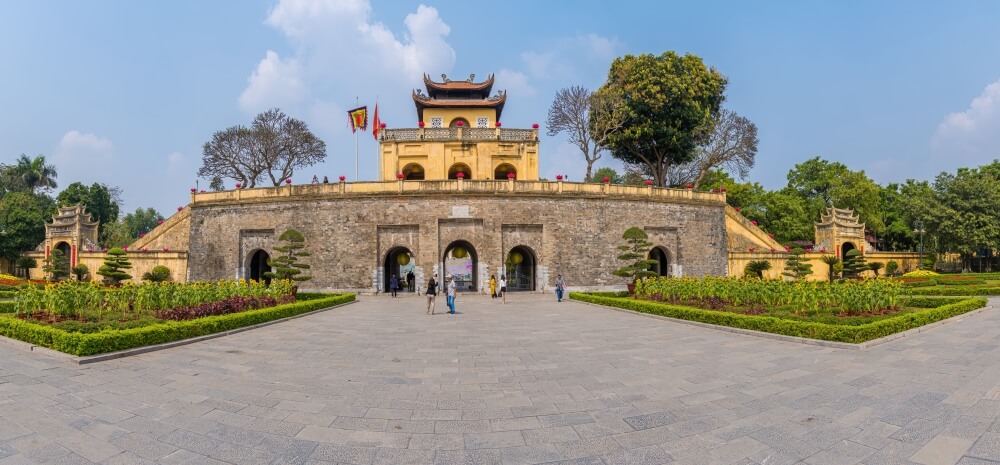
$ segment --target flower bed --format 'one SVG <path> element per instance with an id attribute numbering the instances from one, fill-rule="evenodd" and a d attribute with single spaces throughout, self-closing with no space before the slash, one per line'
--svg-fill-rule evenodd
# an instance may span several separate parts
<path id="1" fill-rule="evenodd" d="M 955 299 L 934 299 L 940 301 L 940 306 L 922 309 L 855 325 L 808 321 L 770 316 L 748 315 L 729 312 L 715 311 L 629 298 L 574 292 L 569 295 L 571 299 L 619 308 L 633 311 L 710 324 L 820 340 L 853 343 L 860 343 L 883 337 L 942 320 L 983 307 L 987 302 L 984 298 Z M 928 298 L 918 302 L 923 305 L 934 304 Z"/>

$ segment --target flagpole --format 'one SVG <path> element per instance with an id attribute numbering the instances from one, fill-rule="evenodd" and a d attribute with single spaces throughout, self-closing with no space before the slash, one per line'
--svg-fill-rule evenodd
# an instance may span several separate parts
<path id="1" fill-rule="evenodd" d="M 358 166 L 359 162 L 358 149 L 358 133 L 359 132 L 355 131 L 356 144 L 356 148 L 355 152 L 356 156 L 356 167 L 355 182 L 359 182 L 359 171 Z M 359 104 L 359 100 L 357 96 L 356 98 L 356 102 L 355 107 Z"/>
<path id="2" fill-rule="evenodd" d="M 380 146 L 380 142 L 378 136 L 376 139 L 376 155 L 378 162 L 378 172 L 375 180 L 379 180 L 382 174 L 382 163 Z M 373 131 L 377 130 L 380 137 L 382 135 L 382 131 L 381 127 L 373 127 Z M 377 117 L 378 101 L 378 95 L 376 98 L 376 115 Z M 373 122 L 373 126 L 377 125 L 381 122 L 377 120 Z"/>

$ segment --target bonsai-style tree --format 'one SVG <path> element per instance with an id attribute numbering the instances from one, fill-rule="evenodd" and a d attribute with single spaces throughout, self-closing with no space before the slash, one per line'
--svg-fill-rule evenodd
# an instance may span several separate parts
<path id="1" fill-rule="evenodd" d="M 822 262 L 828 265 L 829 271 L 828 278 L 829 282 L 833 283 L 834 271 L 835 266 L 841 262 L 839 258 L 833 255 L 824 255 L 820 258 Z"/>
<path id="2" fill-rule="evenodd" d="M 628 263 L 628 264 L 612 272 L 613 275 L 629 279 L 629 284 L 633 284 L 641 278 L 655 276 L 658 275 L 649 268 L 658 262 L 655 260 L 651 260 L 647 258 L 649 251 L 653 244 L 649 242 L 647 233 L 642 229 L 638 227 L 631 227 L 623 233 L 624 244 L 617 247 L 623 253 L 617 256 L 617 259 Z"/>
<path id="3" fill-rule="evenodd" d="M 852 249 L 845 254 L 845 272 L 850 276 L 859 276 L 864 271 L 868 270 L 869 268 L 861 251 L 857 249 Z"/>
<path id="4" fill-rule="evenodd" d="M 744 272 L 744 277 L 754 277 L 758 278 L 763 279 L 763 275 L 764 271 L 770 270 L 772 266 L 769 260 L 755 260 L 749 262 L 746 266 Z"/>
<path id="5" fill-rule="evenodd" d="M 268 260 L 267 264 L 276 271 L 263 273 L 265 277 L 273 279 L 286 279 L 296 281 L 306 281 L 312 277 L 301 275 L 302 271 L 309 269 L 310 265 L 298 262 L 300 258 L 311 256 L 305 249 L 305 238 L 301 233 L 293 229 L 287 229 L 279 238 L 283 245 L 275 247 L 275 251 L 283 254 L 275 258 Z"/>
<path id="6" fill-rule="evenodd" d="M 889 276 L 893 276 L 898 272 L 899 266 L 897 262 L 895 261 L 888 261 L 885 266 L 886 274 Z"/>
<path id="7" fill-rule="evenodd" d="M 22 256 L 17 259 L 15 263 L 16 268 L 22 271 L 23 275 L 25 278 L 29 277 L 29 270 L 37 267 L 38 265 L 37 261 L 33 258 L 29 257 L 24 257 Z"/>
<path id="8" fill-rule="evenodd" d="M 792 250 L 784 268 L 783 275 L 796 280 L 804 278 L 812 273 L 812 265 L 803 261 L 801 255 L 805 253 L 804 249 L 797 247 Z"/>
<path id="9" fill-rule="evenodd" d="M 143 274 L 142 280 L 146 281 L 155 282 L 157 283 L 166 281 L 170 279 L 170 269 L 166 266 L 161 265 L 157 265 L 150 271 Z"/>
<path id="10" fill-rule="evenodd" d="M 883 268 L 884 264 L 880 262 L 873 262 L 869 264 L 868 265 L 869 269 L 872 270 L 876 278 L 879 277 L 879 270 Z"/>
<path id="11" fill-rule="evenodd" d="M 116 247 L 109 249 L 105 256 L 103 265 L 99 269 L 97 273 L 105 278 L 111 285 L 118 285 L 121 281 L 130 279 L 133 277 L 123 270 L 132 269 L 132 264 L 128 261 L 127 253 L 123 248 Z"/>
<path id="12" fill-rule="evenodd" d="M 42 270 L 46 273 L 50 274 L 53 281 L 58 281 L 70 275 L 70 271 L 69 260 L 60 249 L 53 249 L 47 258 L 43 260 Z"/>
<path id="13" fill-rule="evenodd" d="M 77 281 L 83 281 L 88 274 L 90 269 L 86 265 L 81 263 L 71 269 L 73 273 L 76 277 Z"/>

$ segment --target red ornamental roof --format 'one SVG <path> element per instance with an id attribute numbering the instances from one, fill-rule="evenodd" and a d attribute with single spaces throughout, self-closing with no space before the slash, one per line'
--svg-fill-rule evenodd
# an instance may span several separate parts
<path id="1" fill-rule="evenodd" d="M 424 95 L 414 90 L 412 97 L 416 106 L 418 115 L 418 121 L 424 121 L 423 112 L 424 108 L 467 108 L 471 107 L 480 108 L 495 108 L 497 121 L 501 119 L 501 115 L 506 99 L 506 92 L 501 92 L 496 96 L 491 98 L 473 99 L 438 99 Z"/>
<path id="2" fill-rule="evenodd" d="M 490 94 L 492 86 L 494 82 L 494 75 L 491 73 L 485 81 L 478 83 L 474 83 L 475 74 L 470 74 L 469 80 L 461 81 L 452 81 L 444 74 L 441 75 L 443 82 L 436 82 L 431 80 L 429 76 L 425 73 L 423 79 L 429 96 L 433 97 L 440 92 L 456 91 L 467 92 L 475 92 L 487 96 Z"/>

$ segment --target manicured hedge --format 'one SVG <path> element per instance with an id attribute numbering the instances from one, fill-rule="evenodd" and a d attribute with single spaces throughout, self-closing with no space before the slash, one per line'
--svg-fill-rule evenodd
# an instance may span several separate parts
<path id="1" fill-rule="evenodd" d="M 996 296 L 1000 295 L 1000 287 L 984 287 L 980 288 L 976 287 L 971 288 L 959 286 L 947 287 L 923 288 L 913 289 L 909 292 L 913 295 L 924 295 L 928 296 L 932 295 L 945 296 Z"/>
<path id="2" fill-rule="evenodd" d="M 16 312 L 15 301 L 12 300 L 8 301 L 0 301 L 0 313 L 12 313 Z"/>
<path id="3" fill-rule="evenodd" d="M 12 290 L 0 290 L 0 299 L 11 299 L 15 297 L 16 291 Z"/>
<path id="4" fill-rule="evenodd" d="M 664 304 L 627 298 L 615 298 L 575 292 L 569 294 L 571 299 L 651 314 L 704 323 L 812 339 L 852 343 L 860 343 L 897 333 L 962 314 L 986 306 L 987 300 L 982 298 L 972 298 L 915 313 L 910 313 L 861 325 L 853 326 L 787 320 L 765 316 L 756 316 L 705 310 L 682 306 Z"/>
<path id="5" fill-rule="evenodd" d="M 310 312 L 355 300 L 354 294 L 336 294 L 323 298 L 315 298 L 270 308 L 177 322 L 166 322 L 143 327 L 121 330 L 103 330 L 99 332 L 86 334 L 65 332 L 50 326 L 9 317 L 0 318 L 0 335 L 70 354 L 80 356 L 91 355 L 165 343 L 231 330 Z"/>

